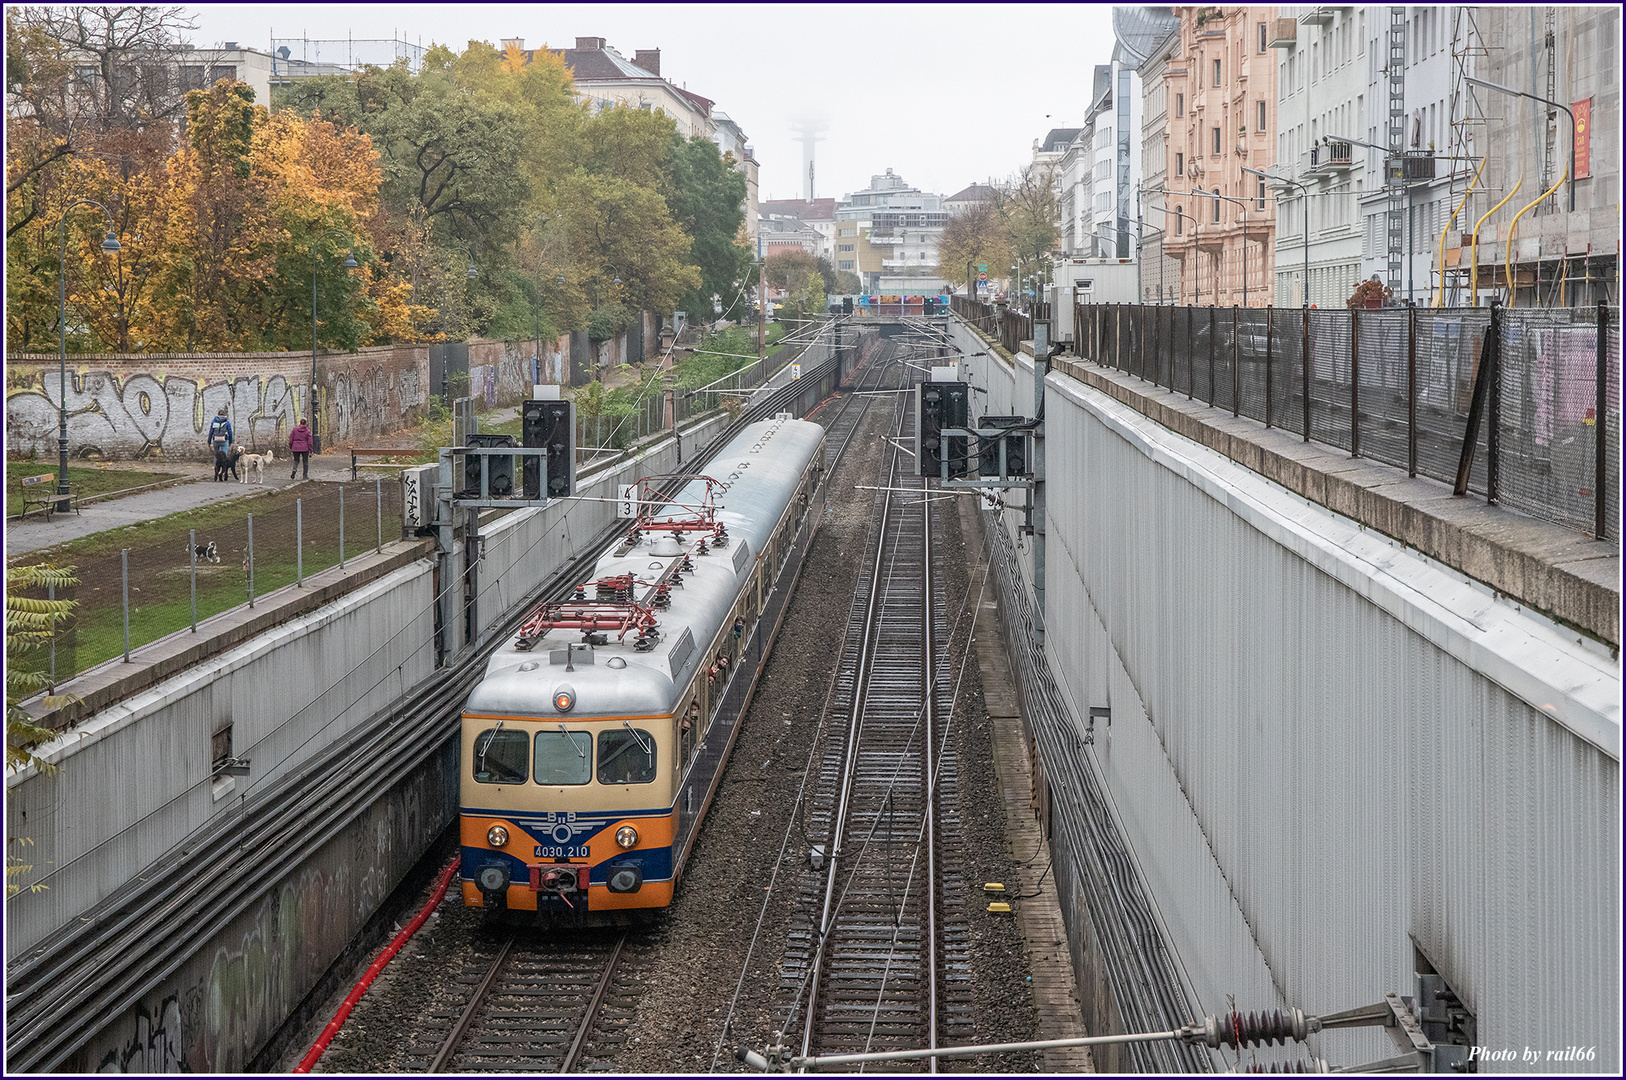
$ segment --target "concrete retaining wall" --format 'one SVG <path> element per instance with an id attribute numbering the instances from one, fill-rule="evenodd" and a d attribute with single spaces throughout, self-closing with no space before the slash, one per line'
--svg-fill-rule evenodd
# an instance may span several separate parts
<path id="1" fill-rule="evenodd" d="M 1615 1072 L 1620 1068 L 1619 815 L 1620 664 L 1616 658 L 1386 538 L 1284 490 L 1215 451 L 1175 435 L 1106 394 L 1055 373 L 1047 382 L 1046 658 L 1081 733 L 1090 707 L 1110 707 L 1113 718 L 1067 750 L 1100 777 L 1199 1012 L 1221 1012 L 1291 1005 L 1316 1015 L 1371 1004 L 1390 991 L 1413 994 L 1420 953 L 1476 1015 L 1479 1044 L 1495 1047 L 1596 1047 L 1594 1060 L 1544 1064 L 1544 1068 Z M 987 389 L 987 412 L 1031 412 L 1031 361 L 1020 357 L 1014 369 L 956 320 L 972 383 Z M 1315 1036 L 1309 1050 L 1341 1067 L 1394 1054 L 1384 1034 L 1368 1029 Z M 1053 789 L 1057 815 L 1069 813 L 1068 792 Z M 1081 983 L 1091 972 L 1074 933 Z"/>

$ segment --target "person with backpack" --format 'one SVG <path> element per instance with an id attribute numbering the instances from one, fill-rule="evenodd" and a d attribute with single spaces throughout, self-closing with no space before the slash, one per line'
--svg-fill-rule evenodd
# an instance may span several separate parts
<path id="1" fill-rule="evenodd" d="M 217 415 L 211 423 L 208 434 L 208 442 L 215 454 L 215 480 L 222 481 L 229 468 L 229 452 L 233 442 L 233 429 L 228 416 L 228 408 L 223 406 L 218 411 Z"/>

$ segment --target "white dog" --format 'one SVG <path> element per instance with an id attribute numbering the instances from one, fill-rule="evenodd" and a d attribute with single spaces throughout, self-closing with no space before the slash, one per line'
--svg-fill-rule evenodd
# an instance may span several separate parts
<path id="1" fill-rule="evenodd" d="M 240 460 L 243 470 L 239 482 L 246 485 L 249 481 L 249 472 L 257 474 L 257 482 L 263 485 L 265 467 L 273 463 L 275 454 L 269 450 L 265 454 L 255 454 L 249 453 L 241 454 Z"/>

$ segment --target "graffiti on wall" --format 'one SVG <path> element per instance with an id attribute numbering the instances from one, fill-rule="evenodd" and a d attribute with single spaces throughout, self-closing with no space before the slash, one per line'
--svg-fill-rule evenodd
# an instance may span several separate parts
<path id="1" fill-rule="evenodd" d="M 130 1036 L 120 1048 L 107 1050 L 99 1064 L 98 1071 L 152 1074 L 165 1074 L 192 1071 L 182 1057 L 181 1014 L 178 998 L 171 996 L 163 999 L 155 1013 L 149 1013 L 145 1007 L 138 1006 L 135 1011 Z"/>
<path id="2" fill-rule="evenodd" d="M 169 457 L 198 458 L 207 453 L 207 425 L 219 408 L 226 407 L 238 441 L 253 451 L 283 445 L 297 415 L 303 415 L 307 386 L 291 383 L 281 374 L 203 382 L 183 376 L 160 377 L 144 373 L 122 377 L 107 371 L 68 374 L 66 405 L 70 454 L 89 459 Z M 6 406 L 7 451 L 13 454 L 52 454 L 57 446 L 62 397 L 57 372 L 42 372 L 24 382 L 8 380 Z"/>
<path id="3" fill-rule="evenodd" d="M 237 441 L 252 453 L 284 448 L 291 428 L 308 413 L 308 380 L 278 374 L 200 379 L 187 376 L 93 370 L 68 373 L 66 405 L 70 456 L 89 460 L 161 458 L 200 459 L 207 456 L 207 429 L 219 408 L 226 407 Z M 403 365 L 397 352 L 384 361 L 364 355 L 326 373 L 321 421 L 324 437 L 342 442 L 395 431 L 412 422 L 425 401 L 424 374 L 411 358 Z M 6 394 L 7 451 L 14 455 L 53 456 L 57 448 L 61 394 L 57 370 L 15 366 L 8 372 Z"/>

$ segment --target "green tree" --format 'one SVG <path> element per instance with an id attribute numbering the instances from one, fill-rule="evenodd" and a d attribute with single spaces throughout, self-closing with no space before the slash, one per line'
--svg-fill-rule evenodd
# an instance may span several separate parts
<path id="1" fill-rule="evenodd" d="M 681 298 L 680 305 L 694 324 L 708 323 L 714 316 L 714 294 L 725 307 L 723 317 L 736 319 L 748 301 L 740 287 L 752 270 L 751 251 L 738 239 L 744 219 L 745 175 L 734 167 L 732 155 L 721 155 L 713 141 L 697 136 L 686 139 L 675 136 L 663 183 L 665 198 L 676 224 L 693 239 L 689 262 L 700 271 L 700 284 Z"/>

